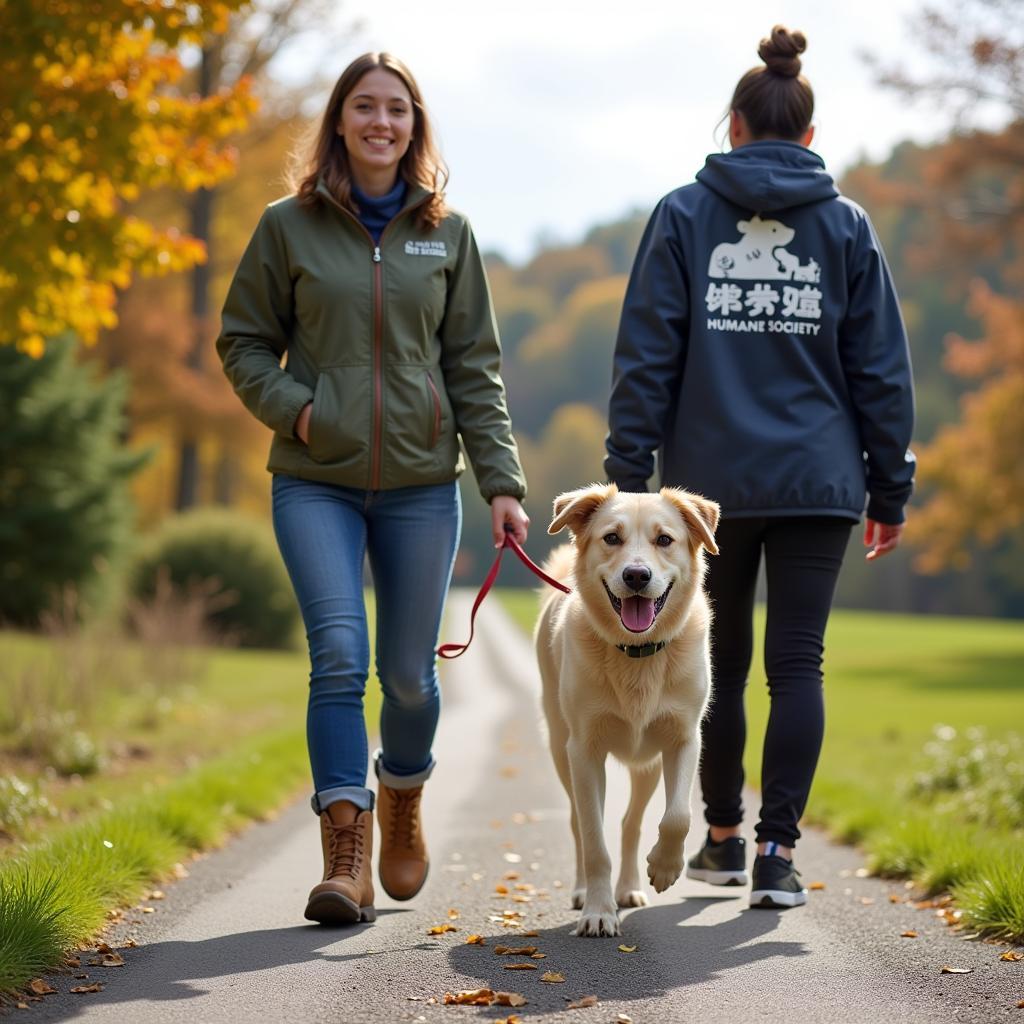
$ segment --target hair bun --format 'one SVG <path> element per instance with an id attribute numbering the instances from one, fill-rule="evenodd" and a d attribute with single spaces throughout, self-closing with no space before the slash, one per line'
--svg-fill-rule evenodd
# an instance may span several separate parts
<path id="1" fill-rule="evenodd" d="M 770 38 L 765 38 L 761 40 L 758 50 L 759 55 L 766 65 L 768 71 L 785 77 L 796 77 L 800 75 L 802 64 L 799 55 L 805 51 L 807 45 L 805 36 L 799 31 L 791 31 L 783 26 L 777 24 L 772 30 Z"/>

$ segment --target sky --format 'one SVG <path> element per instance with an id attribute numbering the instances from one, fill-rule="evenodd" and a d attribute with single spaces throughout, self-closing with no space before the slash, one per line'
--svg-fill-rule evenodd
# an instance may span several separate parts
<path id="1" fill-rule="evenodd" d="M 546 0 L 519 0 L 514 4 L 469 0 L 345 0 L 337 6 L 339 25 L 358 19 L 363 27 L 335 52 L 317 54 L 312 42 L 284 61 L 295 72 L 315 61 L 332 79 L 356 55 L 370 49 L 387 49 L 405 61 L 419 82 L 450 169 L 449 202 L 468 216 L 481 245 L 519 263 L 528 259 L 541 240 L 575 242 L 591 227 L 638 209 L 648 212 L 664 193 L 692 180 L 708 153 L 721 151 L 725 127 L 718 127 L 738 77 L 759 62 L 757 44 L 776 22 L 802 30 L 809 40 L 803 68 L 816 93 L 814 148 L 835 174 L 861 158 L 883 159 L 899 140 L 933 141 L 949 129 L 948 115 L 876 86 L 862 53 L 869 51 L 885 64 L 921 68 L 924 57 L 907 20 L 922 0 L 861 0 L 849 4 L 820 0 L 665 2 L 661 0 Z"/>

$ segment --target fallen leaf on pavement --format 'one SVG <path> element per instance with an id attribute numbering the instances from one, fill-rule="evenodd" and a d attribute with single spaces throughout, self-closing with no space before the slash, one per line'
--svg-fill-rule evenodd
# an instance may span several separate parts
<path id="1" fill-rule="evenodd" d="M 141 908 L 142 913 L 147 914 L 152 914 L 156 912 L 156 908 L 146 906 Z"/>
<path id="2" fill-rule="evenodd" d="M 100 983 L 91 983 L 93 984 L 74 987 L 70 989 L 70 992 L 74 994 L 82 994 L 102 992 L 104 986 Z"/>
<path id="3" fill-rule="evenodd" d="M 160 890 L 153 890 L 149 895 L 148 899 L 157 901 L 165 899 L 165 893 Z"/>
<path id="4" fill-rule="evenodd" d="M 907 930 L 901 932 L 901 937 L 910 938 L 917 938 L 918 934 L 915 930 Z"/>
<path id="5" fill-rule="evenodd" d="M 1024 998 L 1017 1003 L 1017 1008 L 1022 1009 L 1024 1009 Z"/>
<path id="6" fill-rule="evenodd" d="M 123 966 L 125 962 L 124 958 L 119 954 L 115 952 L 110 953 L 105 955 L 100 962 L 100 966 L 109 967 Z"/>
<path id="7" fill-rule="evenodd" d="M 42 979 L 34 979 L 27 986 L 30 991 L 37 995 L 53 994 L 57 991 Z"/>
<path id="8" fill-rule="evenodd" d="M 587 995 L 574 1002 L 570 1002 L 565 1009 L 577 1009 L 586 1008 L 599 1005 L 599 1001 L 597 995 Z"/>
<path id="9" fill-rule="evenodd" d="M 637 946 L 629 946 L 621 943 L 618 947 L 618 951 L 625 953 L 633 953 L 637 951 Z"/>
<path id="10" fill-rule="evenodd" d="M 821 881 L 813 881 L 808 885 L 808 889 L 812 891 L 818 891 L 826 889 L 826 884 Z"/>
<path id="11" fill-rule="evenodd" d="M 23 1002 L 19 1002 L 16 1004 L 16 1008 L 21 1009 L 29 1009 L 28 1004 Z"/>
<path id="12" fill-rule="evenodd" d="M 554 983 L 561 983 L 565 982 L 565 978 L 560 972 L 545 972 L 541 977 L 541 982 Z"/>
<path id="13" fill-rule="evenodd" d="M 1003 953 L 1000 957 L 1000 961 L 1011 962 L 1016 962 L 1024 960 L 1024 953 L 1017 951 L 1011 950 Z"/>
<path id="14" fill-rule="evenodd" d="M 486 941 L 482 935 L 472 934 L 466 938 L 466 944 L 473 945 L 485 945 Z"/>
<path id="15" fill-rule="evenodd" d="M 522 1019 L 520 1015 L 516 1014 L 509 1014 L 506 1018 L 499 1020 L 498 1024 L 521 1024 Z"/>
<path id="16" fill-rule="evenodd" d="M 968 974 L 973 972 L 973 968 L 959 968 L 946 965 L 941 968 L 940 973 L 945 974 Z"/>
<path id="17" fill-rule="evenodd" d="M 537 970 L 537 966 L 535 964 L 523 963 L 515 963 L 503 965 L 505 970 Z"/>
<path id="18" fill-rule="evenodd" d="M 440 925 L 428 928 L 427 933 L 429 935 L 439 935 L 458 930 L 456 926 L 447 923 Z"/>
<path id="19" fill-rule="evenodd" d="M 65 961 L 67 966 L 76 968 L 81 966 L 81 960 L 78 958 L 69 958 Z"/>
<path id="20" fill-rule="evenodd" d="M 547 954 L 539 952 L 537 952 L 530 955 L 532 959 L 542 959 L 546 958 Z"/>
<path id="21" fill-rule="evenodd" d="M 454 908 L 450 908 L 447 915 L 450 920 L 454 920 L 459 918 L 460 914 L 459 910 Z"/>
<path id="22" fill-rule="evenodd" d="M 537 946 L 508 947 L 506 946 L 495 946 L 494 953 L 498 955 L 521 955 L 528 956 L 538 952 Z"/>
<path id="23" fill-rule="evenodd" d="M 616 1018 L 615 1024 L 633 1024 L 633 1020 L 632 1017 L 624 1013 L 619 1013 Z"/>
<path id="24" fill-rule="evenodd" d="M 894 893 L 890 893 L 888 897 L 890 903 L 897 904 L 904 902 L 902 898 L 899 894 Z"/>
<path id="25" fill-rule="evenodd" d="M 498 991 L 494 993 L 494 1001 L 495 1005 L 499 1005 L 515 1007 L 520 1007 L 527 1004 L 526 998 L 520 993 Z"/>
<path id="26" fill-rule="evenodd" d="M 494 1000 L 495 993 L 491 989 L 483 988 L 474 990 L 462 990 L 455 993 L 448 992 L 444 993 L 443 1001 L 445 1005 L 476 1005 L 489 1006 Z"/>
<path id="27" fill-rule="evenodd" d="M 510 893 L 508 887 L 502 884 L 497 884 L 495 887 L 495 893 L 499 895 L 506 895 Z"/>
<path id="28" fill-rule="evenodd" d="M 503 879 L 513 881 L 520 877 L 518 872 L 514 870 L 508 870 L 503 874 Z"/>

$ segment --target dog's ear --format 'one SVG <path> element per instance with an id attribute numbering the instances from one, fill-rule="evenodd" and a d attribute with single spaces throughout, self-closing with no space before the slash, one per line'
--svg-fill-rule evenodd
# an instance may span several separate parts
<path id="1" fill-rule="evenodd" d="M 618 493 L 616 484 L 593 484 L 587 487 L 564 493 L 555 498 L 553 504 L 553 518 L 548 528 L 548 534 L 556 534 L 567 526 L 574 535 L 578 535 L 586 522 L 601 504 Z"/>
<path id="2" fill-rule="evenodd" d="M 717 555 L 719 551 L 714 536 L 720 517 L 720 508 L 718 504 L 702 496 L 677 488 L 665 487 L 660 490 L 661 495 L 674 504 L 678 509 L 692 537 L 697 544 L 703 544 L 711 554 Z"/>

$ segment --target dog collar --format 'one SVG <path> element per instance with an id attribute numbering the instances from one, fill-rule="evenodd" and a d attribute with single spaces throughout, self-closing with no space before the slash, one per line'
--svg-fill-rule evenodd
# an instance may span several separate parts
<path id="1" fill-rule="evenodd" d="M 616 645 L 617 649 L 624 652 L 631 658 L 642 658 L 650 656 L 662 650 L 666 645 L 665 641 L 648 643 L 644 645 Z"/>

